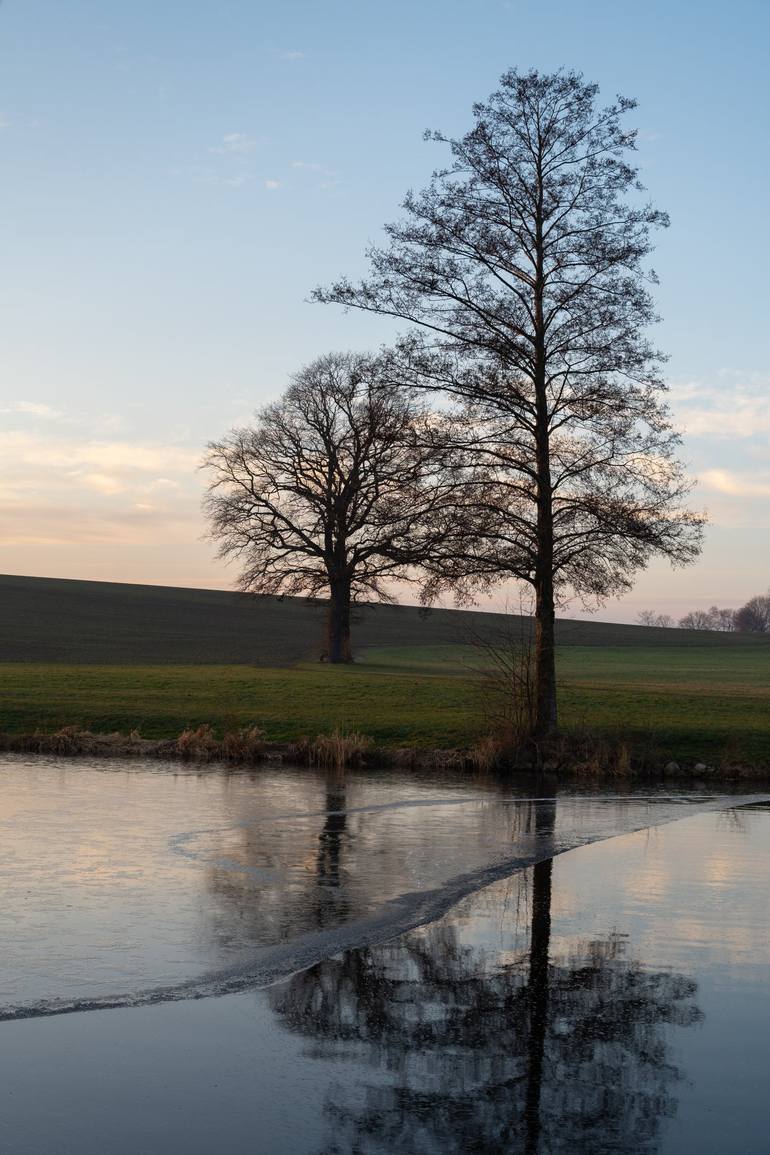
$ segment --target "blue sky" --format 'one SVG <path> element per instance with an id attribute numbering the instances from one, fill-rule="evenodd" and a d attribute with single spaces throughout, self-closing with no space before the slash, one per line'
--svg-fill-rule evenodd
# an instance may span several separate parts
<path id="1" fill-rule="evenodd" d="M 0 9 L 0 410 L 2 571 L 187 585 L 228 586 L 235 575 L 214 561 L 199 511 L 201 447 L 281 391 L 291 370 L 327 349 L 376 347 L 393 333 L 387 322 L 306 303 L 314 284 L 364 271 L 364 251 L 410 187 L 420 188 L 443 158 L 439 146 L 422 142 L 426 126 L 460 134 L 469 126 L 471 102 L 488 96 L 507 67 L 576 68 L 598 83 L 608 102 L 618 91 L 638 98 L 639 164 L 651 197 L 673 218 L 653 260 L 661 279 L 659 343 L 670 355 L 671 403 L 685 436 L 683 454 L 700 482 L 693 501 L 713 518 L 702 560 L 686 572 L 654 565 L 627 600 L 607 606 L 601 616 L 631 620 L 644 605 L 676 614 L 714 601 L 735 606 L 770 583 L 770 359 L 766 273 L 769 244 L 770 94 L 767 65 L 770 7 L 766 1 L 646 3 L 544 0 L 393 0 L 389 3 L 231 0 L 120 4 L 94 0 L 5 0 Z"/>

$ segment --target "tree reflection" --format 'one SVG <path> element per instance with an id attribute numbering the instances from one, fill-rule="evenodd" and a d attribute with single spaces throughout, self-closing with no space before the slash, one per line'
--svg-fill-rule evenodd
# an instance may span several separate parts
<path id="1" fill-rule="evenodd" d="M 207 910 L 216 942 L 228 952 L 237 943 L 246 949 L 287 942 L 303 934 L 326 931 L 365 917 L 392 897 L 415 891 L 422 883 L 419 861 L 429 863 L 437 848 L 430 840 L 421 808 L 400 811 L 397 825 L 387 827 L 380 817 L 350 809 L 350 782 L 346 771 L 328 770 L 319 777 L 319 793 L 308 815 L 271 824 L 268 829 L 248 822 L 235 828 L 237 841 L 216 848 L 208 872 L 208 886 L 216 902 Z M 489 805 L 470 807 L 464 822 L 457 811 L 453 812 L 451 831 L 458 830 L 456 850 L 450 834 L 446 839 L 442 851 L 450 869 L 462 873 L 486 861 L 484 846 L 511 847 L 522 832 L 534 833 L 531 803 L 495 804 L 491 795 Z"/>
<path id="2" fill-rule="evenodd" d="M 553 859 L 549 858 L 535 864 L 532 871 L 533 879 L 528 981 L 528 1001 L 529 1005 L 527 1086 L 525 1109 L 527 1155 L 537 1152 L 540 1132 L 540 1108 L 542 1092 L 543 1068 L 548 1019 L 549 967 Z M 536 830 L 553 834 L 555 823 L 555 803 L 544 803 L 536 807 L 534 819 Z"/>
<path id="3" fill-rule="evenodd" d="M 402 1152 L 496 1152 L 557 1153 L 654 1152 L 663 1120 L 675 1113 L 677 1070 L 670 1062 L 664 1024 L 689 1025 L 699 1020 L 694 981 L 670 972 L 649 972 L 629 957 L 625 937 L 612 932 L 600 941 L 576 943 L 554 956 L 551 942 L 552 862 L 548 859 L 512 880 L 520 895 L 529 894 L 530 924 L 513 950 L 501 951 L 479 932 L 481 916 L 499 903 L 499 885 L 466 901 L 454 915 L 388 943 L 329 958 L 270 991 L 271 1006 L 288 1028 L 313 1039 L 313 1054 L 325 1058 L 353 1057 L 371 1072 L 356 1085 L 336 1086 L 325 1105 L 333 1137 L 323 1149 L 324 1154 Z M 533 807 L 532 821 L 540 834 L 553 830 L 554 803 Z M 327 878 L 334 878 L 336 850 L 321 847 Z"/>
<path id="4" fill-rule="evenodd" d="M 349 885 L 348 862 L 355 835 L 348 829 L 346 775 L 332 769 L 324 776 L 323 817 L 314 819 L 302 828 L 289 822 L 272 825 L 269 840 L 263 840 L 260 829 L 245 825 L 236 858 L 242 869 L 234 869 L 231 861 L 213 865 L 209 871 L 209 888 L 219 901 L 216 910 L 208 912 L 215 921 L 215 933 L 220 945 L 227 947 L 234 941 L 262 946 L 285 942 L 301 933 L 323 930 L 366 912 L 365 898 Z"/>
<path id="5" fill-rule="evenodd" d="M 346 798 L 346 779 L 343 771 L 331 772 L 327 775 L 326 790 L 326 815 L 319 839 L 316 875 L 318 885 L 339 889 L 341 878 L 340 874 L 341 864 L 342 845 L 347 829 Z"/>

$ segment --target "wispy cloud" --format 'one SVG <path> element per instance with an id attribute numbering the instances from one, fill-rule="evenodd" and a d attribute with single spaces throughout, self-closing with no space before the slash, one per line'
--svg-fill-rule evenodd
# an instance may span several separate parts
<path id="1" fill-rule="evenodd" d="M 770 435 L 770 408 L 767 403 L 770 375 L 766 372 L 749 372 L 717 368 L 707 380 L 672 383 L 670 399 L 675 425 L 685 434 L 685 454 L 690 460 L 690 469 L 698 477 L 700 500 L 706 500 L 711 525 L 729 528 L 764 529 L 770 525 L 770 471 L 768 467 L 768 439 Z"/>
<path id="2" fill-rule="evenodd" d="M 281 60 L 290 61 L 297 61 L 306 59 L 308 54 L 301 50 L 293 49 L 291 50 L 284 51 L 279 54 Z"/>
<path id="3" fill-rule="evenodd" d="M 238 155 L 248 155 L 256 151 L 259 142 L 247 133 L 239 132 L 229 132 L 224 135 L 220 144 L 209 148 L 210 153 L 221 155 L 233 154 Z"/>
<path id="4" fill-rule="evenodd" d="M 191 172 L 193 183 L 234 188 L 239 188 L 249 184 L 255 179 L 254 175 L 247 172 L 225 173 L 214 171 L 213 169 L 196 167 Z"/>
<path id="5" fill-rule="evenodd" d="M 199 506 L 201 479 L 198 469 L 202 451 L 193 447 L 149 441 L 87 440 L 17 430 L 0 431 L 0 540 L 6 544 L 94 541 L 118 541 L 165 545 L 172 534 L 178 542 L 194 540 L 202 530 Z"/>
<path id="6" fill-rule="evenodd" d="M 104 473 L 80 471 L 71 471 L 68 476 L 74 479 L 81 485 L 103 495 L 113 495 L 125 492 L 126 485 L 119 477 Z"/>
<path id="7" fill-rule="evenodd" d="M 209 183 L 219 184 L 234 188 L 239 188 L 248 184 L 252 179 L 250 176 L 242 174 L 228 177 L 222 176 L 213 178 Z"/>
<path id="8" fill-rule="evenodd" d="M 763 374 L 738 375 L 730 371 L 721 371 L 712 382 L 691 382 L 673 387 L 671 397 L 672 405 L 686 433 L 691 436 L 726 440 L 747 439 L 770 434 L 770 409 L 767 398 L 770 387 L 770 377 Z"/>
<path id="9" fill-rule="evenodd" d="M 201 536 L 200 516 L 194 503 L 185 508 L 160 507 L 146 502 L 125 503 L 111 506 L 106 510 L 86 507 L 81 503 L 26 501 L 18 504 L 5 503 L 0 511 L 0 542 L 5 546 L 64 546 L 68 547 L 89 545 L 183 547 Z M 112 580 L 122 580 L 119 572 Z"/>
<path id="10" fill-rule="evenodd" d="M 339 178 L 339 174 L 336 170 L 330 169 L 320 163 L 295 160 L 291 164 L 292 169 L 309 174 L 318 175 L 324 178 L 317 186 L 320 190 L 330 190 L 338 187 L 341 182 Z"/>
<path id="11" fill-rule="evenodd" d="M 2 408 L 0 412 L 7 414 L 13 413 L 38 417 L 47 420 L 56 420 L 63 417 L 63 412 L 43 403 L 39 403 L 22 401 Z"/>
<path id="12" fill-rule="evenodd" d="M 0 432 L 0 458 L 6 465 L 10 462 L 37 465 L 44 469 L 95 467 L 102 469 L 127 471 L 133 473 L 157 473 L 162 476 L 196 469 L 200 455 L 197 451 L 190 448 L 159 443 L 110 440 L 77 441 L 66 438 L 44 437 L 16 430 Z"/>
<path id="13" fill-rule="evenodd" d="M 727 496 L 741 498 L 770 498 L 770 475 L 742 474 L 724 469 L 711 469 L 701 473 L 699 478 L 701 485 L 705 488 Z"/>
<path id="14" fill-rule="evenodd" d="M 264 187 L 268 190 L 274 191 L 280 189 L 282 186 L 282 182 L 274 179 L 266 179 L 264 182 Z"/>

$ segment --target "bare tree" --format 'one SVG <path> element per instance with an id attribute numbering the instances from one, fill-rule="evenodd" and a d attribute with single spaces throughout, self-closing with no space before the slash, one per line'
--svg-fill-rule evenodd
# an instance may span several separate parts
<path id="1" fill-rule="evenodd" d="M 441 535 L 441 488 L 437 451 L 419 431 L 428 418 L 423 405 L 388 381 L 383 359 L 350 354 L 331 354 L 315 360 L 296 374 L 281 400 L 260 410 L 254 426 L 233 430 L 224 440 L 210 444 L 206 464 L 212 478 L 205 503 L 213 538 L 219 542 L 219 556 L 241 562 L 240 588 L 257 594 L 329 595 L 326 657 L 333 663 L 352 661 L 350 641 L 351 604 L 363 596 L 389 601 L 388 579 L 414 580 L 410 567 Z"/>
<path id="2" fill-rule="evenodd" d="M 743 606 L 735 612 L 735 629 L 744 632 L 761 633 L 765 634 L 770 633 L 770 592 L 766 595 L 761 595 L 753 597 Z"/>
<path id="3" fill-rule="evenodd" d="M 679 628 L 707 630 L 721 632 L 733 631 L 736 627 L 736 611 L 726 608 L 720 608 L 714 605 L 707 610 L 693 610 L 678 621 Z"/>
<path id="4" fill-rule="evenodd" d="M 400 344 L 403 377 L 426 389 L 444 391 L 457 400 L 457 453 L 467 500 L 468 533 L 459 551 L 435 553 L 434 590 L 443 582 L 461 591 L 512 576 L 533 586 L 536 620 L 536 736 L 546 736 L 557 727 L 554 624 L 556 601 L 573 594 L 598 601 L 629 588 L 633 573 L 657 553 L 680 565 L 697 556 L 702 518 L 682 508 L 688 485 L 674 454 L 678 441 L 662 399 L 661 359 L 644 334 L 656 317 L 649 288 L 656 278 L 643 264 L 651 249 L 651 231 L 668 223 L 665 215 L 640 199 L 637 175 L 628 158 L 636 136 L 620 123 L 635 103 L 622 97 L 603 110 L 596 107 L 597 88 L 573 72 L 547 75 L 509 71 L 488 101 L 474 106 L 475 126 L 458 140 L 433 132 L 429 138 L 449 147 L 453 161 L 419 194 L 406 196 L 402 221 L 386 226 L 390 244 L 370 250 L 371 276 L 359 285 L 344 279 L 315 295 L 315 299 L 400 318 L 415 326 Z"/>
<path id="5" fill-rule="evenodd" d="M 705 630 L 709 630 L 713 629 L 711 613 L 707 610 L 695 610 L 690 612 L 679 620 L 679 627 L 684 629 Z"/>
<path id="6" fill-rule="evenodd" d="M 646 626 L 662 628 L 669 628 L 673 626 L 673 620 L 670 615 L 658 613 L 652 610 L 641 610 L 637 616 L 637 620 L 638 624 Z"/>
<path id="7" fill-rule="evenodd" d="M 712 629 L 722 632 L 730 632 L 736 629 L 735 619 L 736 615 L 736 611 L 730 608 L 724 607 L 721 608 L 716 606 L 711 606 L 709 611 L 712 621 Z"/>

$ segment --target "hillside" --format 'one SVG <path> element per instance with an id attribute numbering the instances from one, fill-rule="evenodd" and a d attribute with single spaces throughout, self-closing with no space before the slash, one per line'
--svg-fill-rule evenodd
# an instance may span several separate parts
<path id="1" fill-rule="evenodd" d="M 223 591 L 0 575 L 0 662 L 148 665 L 159 664 L 288 666 L 317 657 L 323 626 L 323 604 L 295 598 L 252 597 Z M 354 649 L 451 646 L 466 642 L 470 634 L 493 633 L 511 625 L 504 615 L 441 609 L 425 614 L 409 606 L 361 606 L 354 628 Z M 729 648 L 768 645 L 768 639 L 748 635 L 726 634 L 563 619 L 557 623 L 557 643 L 563 647 Z"/>

